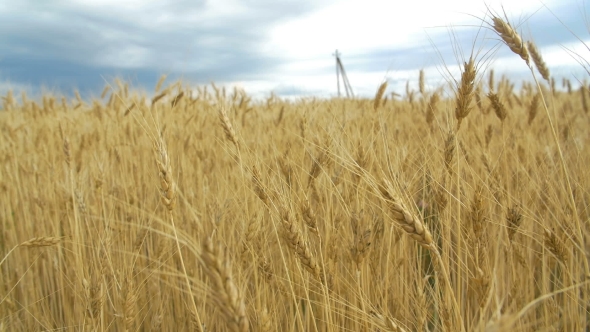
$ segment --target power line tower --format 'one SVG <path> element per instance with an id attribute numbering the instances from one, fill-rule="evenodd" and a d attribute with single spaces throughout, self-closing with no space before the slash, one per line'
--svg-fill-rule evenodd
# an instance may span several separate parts
<path id="1" fill-rule="evenodd" d="M 340 82 L 340 77 L 342 77 L 342 81 L 344 86 L 347 98 L 354 97 L 353 91 L 348 79 L 340 58 L 340 54 L 338 50 L 337 49 L 333 55 L 336 59 L 336 65 L 337 85 L 338 97 L 341 97 Z"/>

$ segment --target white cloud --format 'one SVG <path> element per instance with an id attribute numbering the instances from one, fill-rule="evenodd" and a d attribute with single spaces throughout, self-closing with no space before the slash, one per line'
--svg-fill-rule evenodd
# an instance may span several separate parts
<path id="1" fill-rule="evenodd" d="M 582 42 L 577 41 L 558 45 L 553 45 L 545 48 L 541 48 L 541 52 L 545 61 L 549 67 L 565 67 L 576 66 L 580 64 L 576 60 L 576 54 L 590 61 L 590 51 L 586 45 L 590 46 L 590 39 L 587 39 Z"/>
<path id="2" fill-rule="evenodd" d="M 331 50 L 338 48 L 367 53 L 371 50 L 387 47 L 424 45 L 428 43 L 425 31 L 445 31 L 450 26 L 458 27 L 467 25 L 478 26 L 482 21 L 475 17 L 484 18 L 486 12 L 484 3 L 465 0 L 435 1 L 406 1 L 402 7 L 395 1 L 367 0 L 362 2 L 353 0 L 344 0 L 305 16 L 277 25 L 270 33 L 270 42 L 266 50 L 277 55 L 295 59 L 303 57 L 311 57 L 324 55 Z M 515 14 L 525 13 L 530 15 L 543 6 L 536 0 L 523 0 L 511 2 L 503 7 L 506 11 Z M 486 2 L 490 8 L 499 8 L 500 0 Z M 550 0 L 546 5 L 552 5 Z"/>
<path id="3" fill-rule="evenodd" d="M 335 3 L 323 9 L 286 22 L 282 22 L 269 32 L 270 40 L 263 51 L 283 59 L 286 64 L 280 67 L 280 71 L 275 74 L 295 85 L 323 91 L 328 95 L 335 93 L 335 88 L 325 89 L 329 86 L 335 86 L 335 75 L 325 69 L 333 67 L 333 59 L 329 56 L 338 48 L 344 53 L 343 59 L 344 66 L 353 66 L 363 58 L 370 59 L 372 53 L 400 49 L 413 49 L 414 53 L 408 54 L 409 58 L 391 56 L 390 64 L 382 69 L 382 73 L 373 73 L 369 71 L 348 72 L 349 79 L 360 95 L 372 94 L 389 69 L 404 68 L 408 61 L 417 62 L 416 57 L 421 57 L 422 64 L 418 67 L 432 67 L 431 77 L 444 84 L 445 80 L 439 72 L 445 72 L 444 65 L 436 62 L 441 60 L 436 54 L 428 36 L 438 38 L 433 41 L 436 48 L 449 43 L 466 43 L 469 47 L 474 40 L 478 46 L 482 42 L 489 44 L 490 40 L 477 40 L 476 33 L 489 8 L 499 11 L 498 15 L 503 15 L 500 8 L 510 14 L 509 18 L 515 25 L 521 23 L 543 8 L 543 4 L 536 0 L 515 1 L 505 4 L 501 0 L 480 2 L 462 0 L 438 1 L 408 1 L 402 6 L 395 2 L 385 2 L 377 0 L 357 1 L 348 0 Z M 512 68 L 522 69 L 522 63 L 518 67 L 516 59 L 493 62 L 503 69 Z M 466 30 L 471 31 L 471 40 L 452 40 L 450 34 Z M 458 69 L 456 55 L 452 54 L 443 54 L 447 66 Z M 417 68 L 410 71 L 399 71 L 395 74 L 407 78 L 417 76 Z M 554 57 L 552 53 L 547 55 L 548 63 L 553 64 L 557 58 L 563 59 L 563 51 Z M 498 38 L 488 29 L 484 29 L 485 38 Z M 557 1 L 545 1 L 547 7 L 560 3 Z M 471 49 L 463 49 L 464 57 L 468 57 Z M 484 46 L 484 52 L 494 44 Z M 416 50 L 425 50 L 421 55 Z M 568 60 L 567 65 L 574 63 Z M 401 85 L 394 88 L 400 90 Z"/>

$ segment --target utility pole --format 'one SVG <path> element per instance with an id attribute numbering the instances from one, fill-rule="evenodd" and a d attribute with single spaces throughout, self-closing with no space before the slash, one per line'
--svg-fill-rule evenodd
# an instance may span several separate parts
<path id="1" fill-rule="evenodd" d="M 340 54 L 337 49 L 333 55 L 335 56 L 336 60 L 336 67 L 337 83 L 337 87 L 338 97 L 342 96 L 341 95 L 340 90 L 340 77 L 339 62 L 339 58 Z"/>
<path id="2" fill-rule="evenodd" d="M 342 96 L 341 95 L 340 88 L 340 76 L 342 76 L 342 79 L 346 94 L 347 98 L 354 97 L 353 91 L 348 79 L 340 58 L 340 54 L 338 50 L 337 49 L 333 55 L 335 56 L 336 60 L 336 66 L 338 97 Z"/>

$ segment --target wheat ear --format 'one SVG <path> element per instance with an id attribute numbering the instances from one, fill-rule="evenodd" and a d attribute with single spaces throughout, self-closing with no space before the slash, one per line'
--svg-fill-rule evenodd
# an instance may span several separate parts
<path id="1" fill-rule="evenodd" d="M 493 27 L 499 35 L 507 45 L 514 53 L 518 55 L 525 61 L 527 65 L 530 65 L 530 57 L 529 52 L 526 45 L 522 40 L 518 33 L 507 23 L 499 17 L 492 17 Z"/>
<path id="2" fill-rule="evenodd" d="M 157 83 L 155 87 L 155 92 L 161 91 L 160 90 L 163 84 L 167 77 L 165 74 L 161 76 Z"/>
<path id="3" fill-rule="evenodd" d="M 238 332 L 247 332 L 249 329 L 249 322 L 246 313 L 246 308 L 238 288 L 233 279 L 229 257 L 226 249 L 221 246 L 221 244 L 214 245 L 211 238 L 207 238 L 204 242 L 201 255 L 204 269 L 212 284 L 214 296 L 212 298 L 215 302 L 217 306 L 227 319 L 227 323 L 231 331 Z"/>
<path id="4" fill-rule="evenodd" d="M 321 268 L 308 245 L 304 240 L 301 232 L 292 218 L 290 212 L 286 209 L 284 209 L 281 216 L 282 218 L 282 223 L 284 230 L 283 236 L 291 249 L 295 252 L 303 266 L 315 277 L 319 280 L 323 280 L 323 274 Z"/>
<path id="5" fill-rule="evenodd" d="M 550 73 L 548 68 L 542 57 L 540 52 L 537 48 L 534 42 L 528 40 L 527 45 L 528 49 L 535 65 L 537 69 L 543 78 L 548 82 L 550 82 Z"/>
<path id="6" fill-rule="evenodd" d="M 172 176 L 172 172 L 171 163 L 166 148 L 162 139 L 154 142 L 154 151 L 156 155 L 156 161 L 158 166 L 159 172 L 161 196 L 162 200 L 168 211 L 168 215 L 171 223 L 178 252 L 186 284 L 190 297 L 192 306 L 193 314 L 197 320 L 198 326 L 202 326 L 196 305 L 191 285 L 184 262 L 177 230 L 174 221 L 173 211 L 176 201 L 176 186 Z"/>
<path id="7" fill-rule="evenodd" d="M 376 93 L 373 106 L 374 110 L 376 110 L 378 109 L 380 104 L 381 104 L 381 99 L 382 99 L 388 84 L 387 81 L 384 81 L 379 87 L 379 88 Z"/>
<path id="8" fill-rule="evenodd" d="M 169 211 L 173 210 L 175 206 L 176 202 L 176 185 L 172 178 L 172 173 L 171 164 L 166 150 L 160 141 L 154 144 L 154 150 L 156 154 L 156 162 L 158 167 L 161 189 L 161 199 L 164 204 Z"/>
<path id="9" fill-rule="evenodd" d="M 264 332 L 268 332 L 272 331 L 272 322 L 271 317 L 266 307 L 264 307 L 260 313 L 259 322 L 258 327 L 259 325 L 259 331 Z"/>
<path id="10" fill-rule="evenodd" d="M 460 85 L 459 85 L 456 98 L 456 103 L 455 116 L 457 120 L 457 132 L 459 129 L 463 119 L 470 113 L 471 109 L 471 102 L 473 97 L 476 74 L 476 69 L 474 59 L 470 57 L 469 61 L 464 63 L 464 69 L 462 73 Z"/>
<path id="11" fill-rule="evenodd" d="M 503 123 L 507 115 L 507 113 L 506 109 L 504 105 L 501 101 L 497 93 L 491 92 L 487 95 L 489 99 L 497 117 L 498 117 Z"/>
<path id="12" fill-rule="evenodd" d="M 136 310 L 137 294 L 134 281 L 133 276 L 129 275 L 126 281 L 124 307 L 124 320 L 125 330 L 128 331 L 134 330 L 135 321 L 137 313 Z"/>
<path id="13" fill-rule="evenodd" d="M 404 332 L 407 331 L 400 326 L 400 325 L 390 318 L 382 315 L 374 311 L 370 311 L 370 315 L 374 324 L 378 326 L 384 331 L 389 332 Z"/>
<path id="14" fill-rule="evenodd" d="M 388 205 L 395 221 L 403 228 L 406 233 L 422 246 L 428 250 L 433 256 L 433 264 L 438 277 L 442 280 L 452 301 L 454 315 L 455 315 L 456 324 L 463 330 L 463 325 L 459 307 L 450 282 L 448 274 L 445 268 L 439 251 L 434 242 L 431 234 L 421 220 L 407 209 L 397 195 L 394 194 L 392 185 L 387 179 L 383 179 L 382 183 L 379 187 L 382 196 Z M 444 310 L 447 310 L 447 306 Z"/>
<path id="15" fill-rule="evenodd" d="M 225 109 L 226 108 L 220 107 L 218 113 L 219 111 L 219 117 L 226 136 L 228 140 L 232 142 L 238 149 L 239 147 L 239 143 L 234 129 Z"/>
<path id="16" fill-rule="evenodd" d="M 531 125 L 532 121 L 533 121 L 537 114 L 540 101 L 540 94 L 538 93 L 534 95 L 528 108 L 528 125 Z"/>
<path id="17" fill-rule="evenodd" d="M 36 237 L 21 243 L 19 246 L 24 247 L 39 247 L 52 246 L 57 244 L 60 242 L 60 238 L 54 237 Z"/>
<path id="18" fill-rule="evenodd" d="M 58 244 L 62 239 L 55 237 L 36 237 L 29 240 L 25 241 L 20 244 L 13 247 L 4 257 L 0 262 L 0 267 L 7 258 L 16 248 L 21 247 L 27 247 L 31 248 L 40 247 L 52 246 Z"/>
<path id="19" fill-rule="evenodd" d="M 570 178 L 557 133 L 542 92 L 541 87 L 534 74 L 532 67 L 530 66 L 528 49 L 518 34 L 506 23 L 501 18 L 493 17 L 494 28 L 502 38 L 513 51 L 521 56 L 525 61 L 530 70 L 539 92 L 540 100 L 547 117 L 551 131 L 558 153 L 562 172 L 568 193 L 569 202 L 569 206 L 572 210 L 576 226 L 577 236 L 583 237 L 582 222 L 577 211 L 576 201 L 574 196 Z M 587 260 L 583 260 L 584 269 L 586 274 L 590 275 L 590 265 Z M 568 94 L 571 94 L 571 83 L 565 79 L 568 89 Z M 580 247 L 577 248 L 585 255 L 584 249 Z"/>
<path id="20" fill-rule="evenodd" d="M 401 226 L 408 235 L 425 248 L 430 249 L 433 245 L 433 239 L 431 234 L 421 221 L 405 207 L 399 198 L 393 192 L 391 183 L 387 179 L 383 179 L 383 184 L 379 188 L 383 197 L 386 201 L 395 221 Z"/>

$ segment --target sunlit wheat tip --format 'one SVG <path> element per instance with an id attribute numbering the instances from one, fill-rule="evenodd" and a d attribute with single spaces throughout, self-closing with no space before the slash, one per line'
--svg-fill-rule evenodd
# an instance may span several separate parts
<path id="1" fill-rule="evenodd" d="M 530 65 L 530 58 L 528 50 L 526 45 L 522 40 L 518 33 L 507 23 L 499 17 L 492 17 L 493 27 L 506 44 L 512 51 L 518 55 L 525 61 L 527 65 Z"/>

